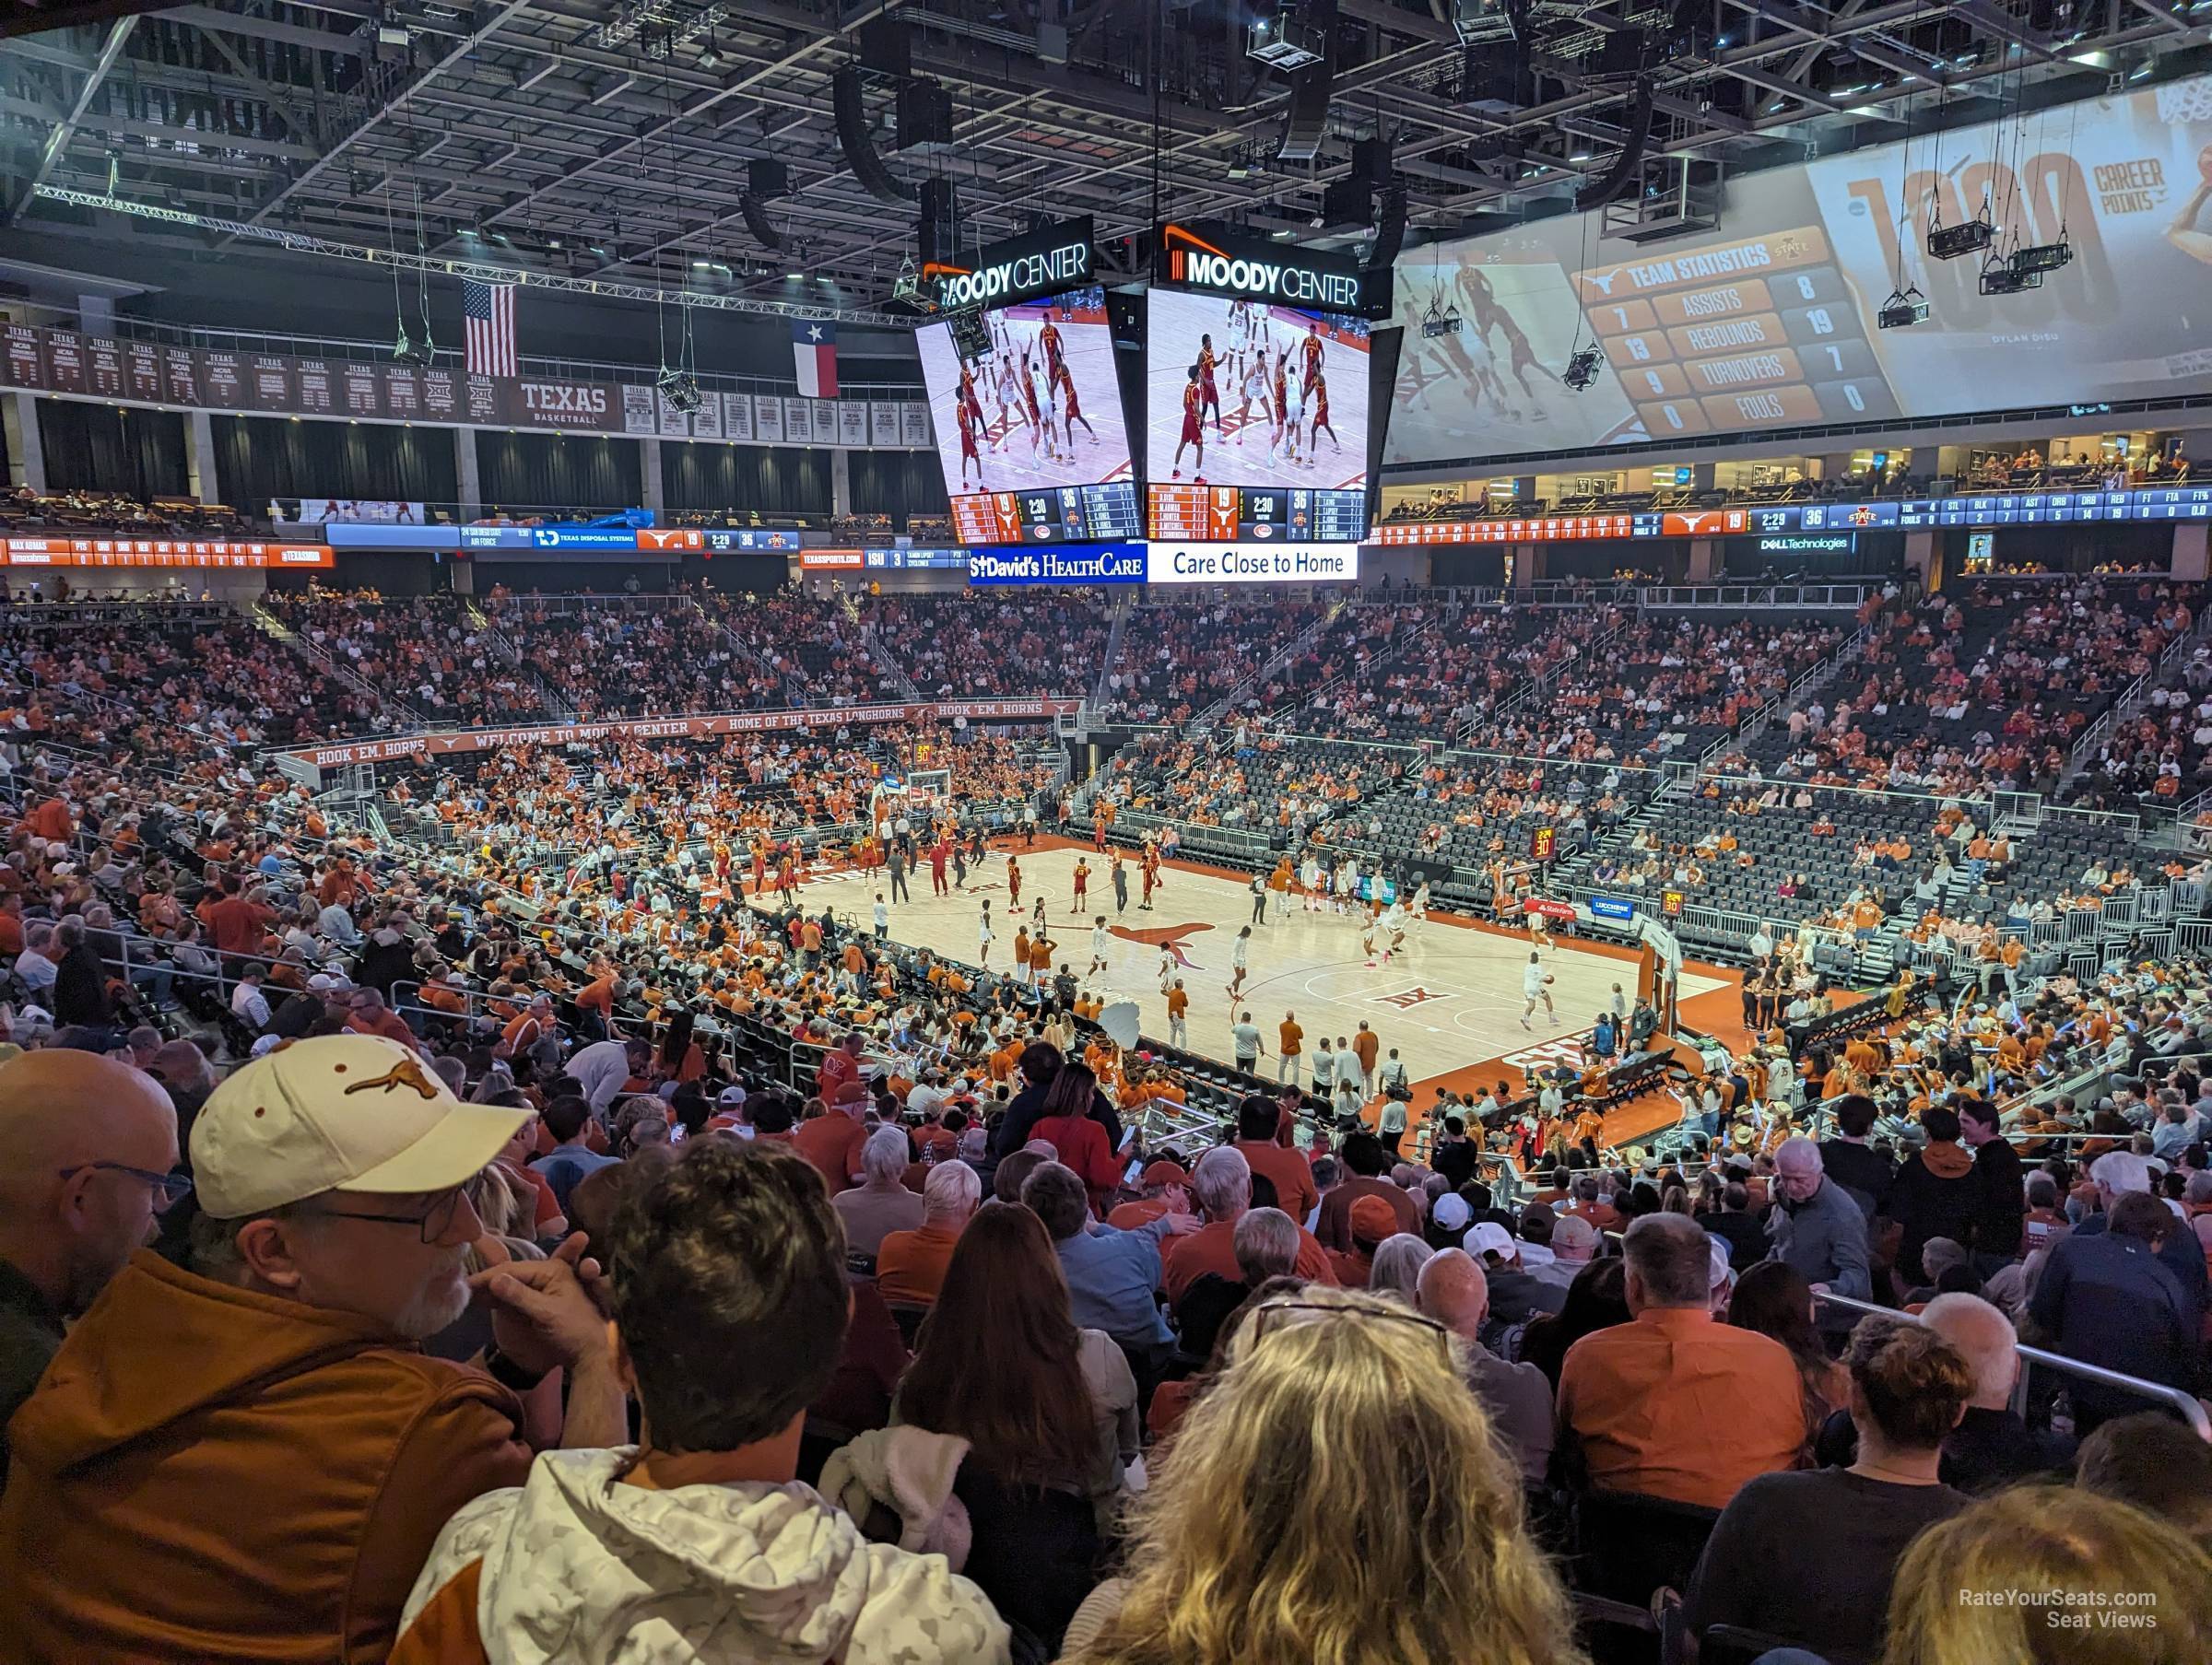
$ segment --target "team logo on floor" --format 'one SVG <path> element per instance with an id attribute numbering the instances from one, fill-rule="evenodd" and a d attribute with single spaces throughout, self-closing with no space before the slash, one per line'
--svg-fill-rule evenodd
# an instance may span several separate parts
<path id="1" fill-rule="evenodd" d="M 1401 1011 L 1409 1010 L 1425 1003 L 1451 998 L 1448 994 L 1430 991 L 1424 987 L 1418 985 L 1399 991 L 1368 997 L 1370 1003 L 1384 1004 Z"/>
<path id="2" fill-rule="evenodd" d="M 1582 1060 L 1583 1048 L 1579 1037 L 1588 1031 L 1578 1031 L 1571 1036 L 1562 1036 L 1547 1042 L 1504 1055 L 1501 1061 L 1526 1073 L 1543 1066 L 1561 1064 L 1579 1065 Z"/>
<path id="3" fill-rule="evenodd" d="M 1211 924 L 1199 922 L 1159 927 L 1129 928 L 1117 925 L 1110 927 L 1110 934 L 1118 939 L 1147 946 L 1168 948 L 1180 967 L 1194 970 L 1202 968 L 1187 956 L 1184 939 L 1195 932 L 1215 929 Z"/>

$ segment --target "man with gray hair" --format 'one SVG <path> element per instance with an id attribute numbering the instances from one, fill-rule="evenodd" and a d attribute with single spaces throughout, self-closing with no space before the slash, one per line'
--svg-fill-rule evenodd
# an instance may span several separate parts
<path id="1" fill-rule="evenodd" d="M 878 1293 L 888 1301 L 927 1306 L 935 1303 L 958 1239 L 980 1205 L 982 1185 L 977 1171 L 965 1161 L 941 1161 L 931 1167 L 923 1190 L 924 1218 L 919 1229 L 889 1232 L 878 1245 L 877 1278 Z"/>
<path id="2" fill-rule="evenodd" d="M 1798 1135 L 1783 1141 L 1774 1153 L 1780 1200 L 1767 1227 L 1773 1248 L 1769 1258 L 1783 1261 L 1806 1278 L 1817 1293 L 1829 1292 L 1850 1299 L 1869 1300 L 1872 1292 L 1865 1216 L 1850 1195 L 1826 1178 L 1819 1146 L 1811 1140 Z M 1841 1328 L 1850 1328 L 1848 1309 L 1830 1308 L 1844 1317 Z"/>
<path id="3" fill-rule="evenodd" d="M 1300 1247 L 1300 1228 L 1290 1215 L 1277 1208 L 1252 1208 L 1237 1220 L 1232 1235 L 1233 1249 L 1241 1281 L 1249 1288 L 1256 1288 L 1271 1277 L 1293 1275 Z"/>
<path id="4" fill-rule="evenodd" d="M 1711 1239 L 1692 1217 L 1663 1213 L 1635 1219 L 1625 1237 L 1625 1296 L 1633 1321 L 1586 1335 L 1571 1349 L 1562 1366 L 1557 1402 L 1560 1435 L 1593 1485 L 1721 1509 L 1749 1478 L 1794 1467 L 1806 1433 L 1796 1366 L 1783 1345 L 1762 1334 L 1713 1321 L 1710 1309 Z"/>
<path id="5" fill-rule="evenodd" d="M 861 1155 L 863 1183 L 832 1195 L 831 1202 L 844 1226 L 848 1249 L 853 1254 L 874 1257 L 888 1232 L 919 1229 L 924 1218 L 924 1198 L 906 1187 L 905 1180 L 912 1155 L 908 1134 L 902 1126 L 887 1125 L 877 1128 L 864 1142 Z"/>
<path id="6" fill-rule="evenodd" d="M 1524 1483 L 1543 1482 L 1556 1437 L 1550 1383 L 1535 1365 L 1505 1361 L 1488 1350 L 1478 1339 L 1490 1307 L 1485 1270 L 1462 1249 L 1446 1249 L 1436 1253 L 1420 1268 L 1416 1287 L 1418 1310 L 1462 1341 L 1465 1360 L 1464 1372 L 1471 1389 L 1488 1413 L 1499 1436 L 1518 1460 Z"/>
<path id="7" fill-rule="evenodd" d="M 2068 1235 L 2073 1237 L 2095 1237 L 2106 1231 L 2110 1212 L 2120 1198 L 2129 1194 L 2155 1194 L 2150 1166 L 2146 1157 L 2130 1151 L 2112 1151 L 2095 1160 L 2088 1171 L 2099 1199 L 2097 1210 L 2084 1217 Z M 2208 1281 L 2206 1256 L 2193 1231 L 2178 1229 L 2169 1232 L 2157 1248 L 2157 1260 L 2180 1281 L 2183 1291 L 2201 1314 L 2212 1301 L 2212 1279 Z"/>
<path id="8" fill-rule="evenodd" d="M 2065 1436 L 2030 1429 L 2010 1402 L 2021 1368 L 2014 1327 L 2005 1314 L 1986 1300 L 1962 1292 L 1936 1296 L 1922 1311 L 1923 1323 L 1944 1338 L 1965 1360 L 1974 1375 L 1974 1389 L 1959 1423 L 1944 1441 L 1938 1477 L 1943 1484 L 1979 1494 L 2065 1467 L 2073 1460 L 2074 1441 Z"/>
<path id="9" fill-rule="evenodd" d="M 1177 1240 L 1164 1256 L 1162 1286 L 1171 1306 L 1179 1304 L 1184 1293 L 1201 1276 L 1210 1272 L 1231 1283 L 1241 1277 L 1234 1249 L 1235 1225 L 1250 1207 L 1252 1170 L 1243 1154 L 1231 1145 L 1209 1149 L 1199 1160 L 1192 1176 L 1192 1192 L 1205 1221 L 1203 1227 Z M 1337 1283 L 1328 1258 L 1313 1237 L 1301 1228 L 1293 1273 L 1311 1282 Z"/>

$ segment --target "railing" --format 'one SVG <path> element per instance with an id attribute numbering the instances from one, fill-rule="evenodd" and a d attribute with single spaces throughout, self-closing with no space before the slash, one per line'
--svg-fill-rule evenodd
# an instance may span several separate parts
<path id="1" fill-rule="evenodd" d="M 1188 732 L 1194 737 L 1209 733 L 1224 714 L 1235 711 L 1240 701 L 1252 694 L 1267 677 L 1290 662 L 1320 638 L 1351 603 L 1343 600 L 1324 609 L 1318 619 L 1267 658 L 1259 667 L 1196 716 Z"/>
<path id="2" fill-rule="evenodd" d="M 374 686 L 299 631 L 292 628 L 257 599 L 244 610 L 243 616 L 272 639 L 318 667 L 326 674 L 375 702 L 379 708 L 394 715 L 399 724 L 392 733 L 406 733 L 419 731 L 431 725 L 428 716 L 396 695 Z"/>
<path id="3" fill-rule="evenodd" d="M 2030 1402 L 2030 1387 L 2032 1370 L 2039 1369 L 2133 1394 L 2176 1412 L 2201 1438 L 2212 1443 L 2212 1419 L 2198 1400 L 2185 1390 L 2126 1375 L 2039 1348 L 2020 1344 L 2015 1348 L 2023 1366 L 2013 1389 L 2011 1409 L 2023 1414 Z M 1825 1304 L 1862 1315 L 1878 1315 L 1917 1323 L 1925 1321 L 1918 1316 L 1821 1291 L 1815 1297 Z"/>
<path id="4" fill-rule="evenodd" d="M 1649 585 L 1638 592 L 1639 604 L 1647 610 L 1666 610 L 1714 608 L 1804 611 L 1809 609 L 1855 610 L 1865 604 L 1869 588 L 1864 583 L 1792 583 L 1755 582 L 1703 585 Z"/>

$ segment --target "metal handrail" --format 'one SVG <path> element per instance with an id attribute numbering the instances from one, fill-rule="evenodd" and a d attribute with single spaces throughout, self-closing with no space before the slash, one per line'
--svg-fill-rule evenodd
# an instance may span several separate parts
<path id="1" fill-rule="evenodd" d="M 2016 1344 L 2016 1351 L 2024 1365 L 2013 1389 L 2012 1409 L 2023 1413 L 2028 1402 L 2029 1365 L 2137 1394 L 2176 1410 L 2203 1440 L 2212 1444 L 2212 1417 L 2199 1400 L 2185 1390 L 2146 1380 L 2024 1344 Z M 1919 1316 L 1819 1290 L 1816 1299 L 1862 1315 L 1877 1314 L 1917 1323 L 1925 1321 Z"/>

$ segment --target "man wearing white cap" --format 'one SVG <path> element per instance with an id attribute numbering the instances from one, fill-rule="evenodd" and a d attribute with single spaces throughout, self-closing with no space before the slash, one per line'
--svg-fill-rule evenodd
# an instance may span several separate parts
<path id="1" fill-rule="evenodd" d="M 390 1650 L 402 1603 L 440 1528 L 464 1502 L 521 1480 L 530 1461 L 516 1397 L 558 1365 L 571 1369 L 568 1436 L 575 1444 L 617 1444 L 627 1432 L 602 1320 L 577 1277 L 578 1237 L 552 1259 L 467 1276 L 465 1255 L 483 1229 L 463 1187 L 500 1152 L 528 1111 L 461 1104 L 408 1047 L 348 1034 L 304 1040 L 249 1063 L 214 1091 L 194 1124 L 190 1144 L 200 1215 L 190 1225 L 189 1272 L 141 1250 L 74 1329 L 12 1426 L 14 1463 L 0 1507 L 0 1609 L 8 1612 L 12 1659 L 183 1660 L 257 1656 L 381 1661 Z M 418 1343 L 457 1320 L 474 1285 L 494 1302 L 494 1346 L 483 1370 L 425 1357 Z"/>

